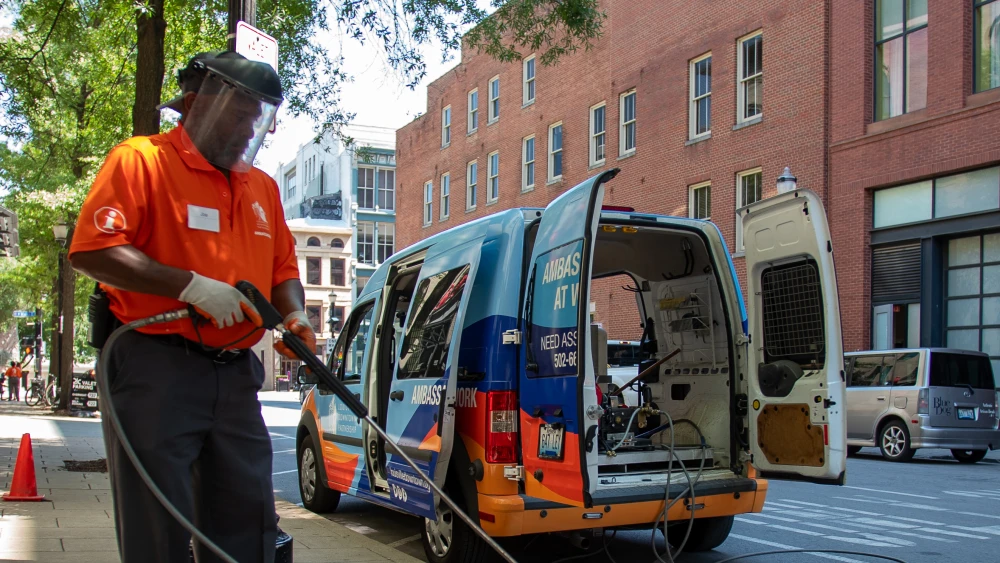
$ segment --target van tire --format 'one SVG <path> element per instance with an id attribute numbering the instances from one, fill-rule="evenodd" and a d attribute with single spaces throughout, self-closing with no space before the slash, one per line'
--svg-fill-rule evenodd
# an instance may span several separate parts
<path id="1" fill-rule="evenodd" d="M 847 448 L 846 452 L 847 456 L 854 456 L 858 454 L 862 448 L 861 446 L 847 446 Z"/>
<path id="2" fill-rule="evenodd" d="M 951 452 L 954 458 L 961 463 L 972 464 L 979 462 L 987 455 L 987 450 L 964 450 L 952 449 Z"/>
<path id="3" fill-rule="evenodd" d="M 734 516 L 725 516 L 721 517 L 715 517 L 695 519 L 687 542 L 684 546 L 683 552 L 701 552 L 713 550 L 724 542 L 730 534 L 734 521 Z M 666 539 L 671 546 L 679 547 L 687 533 L 688 521 L 684 520 L 667 527 Z"/>
<path id="4" fill-rule="evenodd" d="M 328 487 L 321 477 L 319 466 L 323 459 L 315 444 L 315 440 L 311 434 L 306 434 L 303 438 L 297 453 L 298 484 L 303 505 L 307 509 L 318 514 L 334 512 L 338 506 L 341 498 L 341 493 Z"/>
<path id="5" fill-rule="evenodd" d="M 891 420 L 882 427 L 879 433 L 879 446 L 883 457 L 889 461 L 900 462 L 905 462 L 911 460 L 915 452 L 910 445 L 910 438 L 909 433 L 904 423 L 898 420 Z"/>
<path id="6" fill-rule="evenodd" d="M 495 559 L 495 553 L 490 546 L 453 513 L 450 507 L 441 502 L 437 508 L 438 524 L 427 518 L 422 518 L 421 543 L 428 562 L 433 563 L 492 563 Z M 455 502 L 459 506 L 466 506 L 458 486 L 453 486 L 450 480 L 443 489 Z M 449 525 L 443 530 L 438 523 L 443 521 Z M 450 538 L 446 537 L 445 530 L 450 530 Z M 437 536 L 437 540 L 432 540 L 432 536 Z"/>

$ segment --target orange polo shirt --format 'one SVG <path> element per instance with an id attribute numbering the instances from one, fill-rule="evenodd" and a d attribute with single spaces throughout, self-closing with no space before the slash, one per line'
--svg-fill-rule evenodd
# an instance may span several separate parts
<path id="1" fill-rule="evenodd" d="M 197 152 L 185 149 L 185 131 L 180 125 L 166 134 L 132 138 L 113 148 L 100 170 L 80 212 L 68 255 L 130 244 L 161 264 L 192 271 L 232 285 L 244 279 L 255 285 L 269 300 L 273 286 L 299 277 L 293 239 L 285 222 L 277 184 L 257 167 L 245 173 L 230 172 L 230 182 Z M 110 297 L 111 310 L 123 323 L 187 306 L 178 300 L 102 286 Z M 214 348 L 233 343 L 254 329 L 247 321 L 221 330 L 208 323 L 198 325 L 197 332 L 191 319 L 139 329 L 150 334 L 176 333 L 192 340 Z M 261 339 L 262 329 L 229 347 L 246 349 Z"/>

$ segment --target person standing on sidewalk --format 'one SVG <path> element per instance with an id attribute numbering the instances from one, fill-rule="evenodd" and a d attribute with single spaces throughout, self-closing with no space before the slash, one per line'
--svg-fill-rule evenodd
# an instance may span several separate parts
<path id="1" fill-rule="evenodd" d="M 242 563 L 270 562 L 274 559 L 277 530 L 272 481 L 272 448 L 257 396 L 266 375 L 259 359 L 247 350 L 262 337 L 260 313 L 233 285 L 243 279 L 255 285 L 284 316 L 285 325 L 315 350 L 316 337 L 306 315 L 292 236 L 285 223 L 277 184 L 251 163 L 282 99 L 280 80 L 271 67 L 230 52 L 197 54 L 177 75 L 183 94 L 165 105 L 180 112 L 180 124 L 169 133 L 129 139 L 110 151 L 81 210 L 68 257 L 76 269 L 98 281 L 117 325 L 188 306 L 201 316 L 125 333 L 108 353 L 111 400 L 101 400 L 101 409 L 114 408 L 142 464 L 174 505 L 231 556 Z M 120 555 L 125 563 L 188 563 L 190 536 L 156 500 L 129 461 L 105 416 L 103 420 Z M 197 541 L 194 549 L 199 562 L 219 560 Z M 279 343 L 274 348 L 290 358 L 292 353 Z"/>
<path id="2" fill-rule="evenodd" d="M 12 362 L 13 375 L 7 375 L 7 381 L 9 392 L 8 401 L 19 401 L 20 382 L 23 373 L 19 362 Z"/>

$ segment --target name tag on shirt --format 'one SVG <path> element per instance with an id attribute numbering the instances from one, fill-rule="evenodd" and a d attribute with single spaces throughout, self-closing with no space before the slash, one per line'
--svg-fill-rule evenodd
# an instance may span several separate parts
<path id="1" fill-rule="evenodd" d="M 216 233 L 220 232 L 220 226 L 219 211 L 215 209 L 192 205 L 188 205 L 188 227 L 192 229 L 214 232 Z"/>

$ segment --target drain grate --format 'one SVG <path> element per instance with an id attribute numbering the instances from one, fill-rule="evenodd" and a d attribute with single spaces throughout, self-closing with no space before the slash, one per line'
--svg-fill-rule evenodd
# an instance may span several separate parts
<path id="1" fill-rule="evenodd" d="M 73 460 L 64 460 L 64 465 L 67 471 L 76 472 L 99 473 L 104 473 L 108 472 L 106 459 L 100 459 L 96 460 L 87 460 L 83 461 Z"/>

